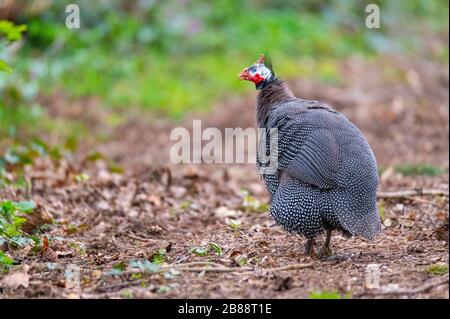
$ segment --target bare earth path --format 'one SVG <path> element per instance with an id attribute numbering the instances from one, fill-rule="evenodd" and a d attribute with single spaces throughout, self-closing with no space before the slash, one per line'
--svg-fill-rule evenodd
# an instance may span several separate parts
<path id="1" fill-rule="evenodd" d="M 357 298 L 389 297 L 396 298 L 449 298 L 448 274 L 434 274 L 428 269 L 432 265 L 448 266 L 448 196 L 419 196 L 380 200 L 385 220 L 383 234 L 372 243 L 359 238 L 345 238 L 335 233 L 332 239 L 333 256 L 324 261 L 302 256 L 304 240 L 275 226 L 266 210 L 267 196 L 253 164 L 176 165 L 169 162 L 170 132 L 174 126 L 191 126 L 191 118 L 177 124 L 136 116 L 129 117 L 119 127 L 102 127 L 102 113 L 89 102 L 78 102 L 74 108 L 93 123 L 93 132 L 107 131 L 111 136 L 108 142 L 84 145 L 72 160 L 55 163 L 43 157 L 29 172 L 33 183 L 32 196 L 56 221 L 45 231 L 50 240 L 50 249 L 45 253 L 34 253 L 30 249 L 12 250 L 7 253 L 28 267 L 29 288 L 0 288 L 0 297 L 167 298 L 308 298 L 313 291 L 327 290 Z M 360 127 L 373 147 L 379 164 L 383 169 L 380 190 L 440 189 L 448 192 L 448 71 L 430 62 L 422 61 L 413 64 L 408 61 L 391 58 L 371 64 L 351 59 L 342 66 L 345 77 L 341 86 L 327 86 L 304 80 L 289 81 L 298 97 L 324 100 L 346 115 Z M 218 104 L 212 114 L 192 116 L 203 120 L 203 127 L 250 127 L 254 125 L 254 96 L 228 98 Z M 392 166 L 406 162 L 413 163 L 425 162 L 444 168 L 444 173 L 437 176 L 402 176 Z M 365 289 L 365 272 L 368 264 L 378 264 L 380 268 L 380 289 Z M 72 266 L 80 270 L 80 286 L 72 287 L 66 271 Z M 123 174 L 112 174 L 107 159 L 113 159 L 124 168 Z M 0 196 L 21 199 L 26 195 L 11 189 L 3 189 Z M 104 155 L 106 159 L 85 160 L 93 149 Z M 396 82 L 390 83 L 384 76 L 384 71 L 397 72 Z M 159 268 L 155 268 L 146 261 L 164 261 Z M 81 172 L 88 174 L 89 180 L 75 180 Z M 54 112 L 60 116 L 67 111 L 55 107 Z M 243 195 L 245 189 L 250 196 Z"/>

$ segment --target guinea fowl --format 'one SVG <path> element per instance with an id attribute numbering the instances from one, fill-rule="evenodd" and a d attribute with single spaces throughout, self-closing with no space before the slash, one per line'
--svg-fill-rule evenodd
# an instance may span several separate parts
<path id="1" fill-rule="evenodd" d="M 343 115 L 322 102 L 301 99 L 294 96 L 286 83 L 276 77 L 270 64 L 265 61 L 264 55 L 261 55 L 256 63 L 245 69 L 238 75 L 239 79 L 252 81 L 259 92 L 257 99 L 257 123 L 259 128 L 264 128 L 266 133 L 276 128 L 278 133 L 277 149 L 278 163 L 274 174 L 263 173 L 262 177 L 272 200 L 270 214 L 276 222 L 288 231 L 302 235 L 308 238 L 305 249 L 305 254 L 315 256 L 313 247 L 316 236 L 326 230 L 326 241 L 317 256 L 323 258 L 331 255 L 330 240 L 332 230 L 338 230 L 348 236 L 359 235 L 371 240 L 382 230 L 376 203 L 376 193 L 378 185 L 378 175 L 375 157 L 367 141 L 359 129 Z M 265 145 L 259 145 L 258 154 L 262 147 L 269 146 L 267 137 Z M 260 168 L 264 165 L 257 157 L 257 164 Z"/>

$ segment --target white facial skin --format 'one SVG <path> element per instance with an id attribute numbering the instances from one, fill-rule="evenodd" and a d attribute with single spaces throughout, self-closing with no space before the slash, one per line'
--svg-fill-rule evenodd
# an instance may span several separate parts
<path id="1" fill-rule="evenodd" d="M 272 77 L 272 73 L 269 68 L 267 68 L 263 62 L 257 62 L 249 67 L 245 68 L 238 76 L 239 79 L 243 80 L 247 80 L 252 82 L 256 84 L 258 84 Z"/>
<path id="2" fill-rule="evenodd" d="M 256 83 L 263 81 L 271 77 L 272 72 L 262 63 L 258 63 L 260 64 L 255 64 L 250 67 L 247 69 L 249 73 L 249 80 Z"/>

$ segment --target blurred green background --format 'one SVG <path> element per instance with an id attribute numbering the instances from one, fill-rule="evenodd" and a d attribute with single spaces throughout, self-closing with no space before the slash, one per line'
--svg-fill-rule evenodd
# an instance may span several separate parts
<path id="1" fill-rule="evenodd" d="M 236 81 L 236 73 L 254 61 L 260 52 L 268 52 L 275 60 L 275 71 L 285 77 L 308 77 L 327 82 L 339 84 L 340 78 L 338 66 L 342 59 L 355 55 L 369 59 L 380 54 L 425 54 L 430 59 L 438 59 L 448 66 L 448 47 L 432 52 L 423 52 L 428 33 L 448 35 L 448 1 L 442 0 L 359 1 L 321 0 L 261 0 L 239 1 L 146 0 L 132 1 L 125 0 L 91 1 L 31 0 L 27 1 L 1 0 L 0 5 L 0 19 L 28 26 L 22 40 L 11 44 L 3 35 L 1 39 L 0 60 L 5 61 L 14 70 L 11 74 L 0 72 L 0 136 L 15 138 L 39 123 L 42 129 L 47 110 L 39 102 L 44 97 L 63 92 L 64 96 L 76 99 L 88 96 L 98 97 L 103 106 L 127 109 L 144 108 L 174 119 L 182 118 L 189 111 L 207 111 L 214 103 L 228 94 L 241 94 L 250 88 Z M 377 3 L 381 9 L 381 29 L 364 28 L 365 8 L 368 3 Z M 68 29 L 65 25 L 66 16 L 65 9 L 70 2 L 80 6 L 81 29 Z"/>

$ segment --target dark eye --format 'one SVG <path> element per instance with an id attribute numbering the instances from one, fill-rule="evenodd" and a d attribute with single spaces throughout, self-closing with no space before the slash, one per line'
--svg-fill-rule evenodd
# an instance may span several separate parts
<path id="1" fill-rule="evenodd" d="M 249 71 L 251 72 L 255 72 L 257 70 L 256 66 L 251 66 L 253 67 L 250 67 Z"/>

